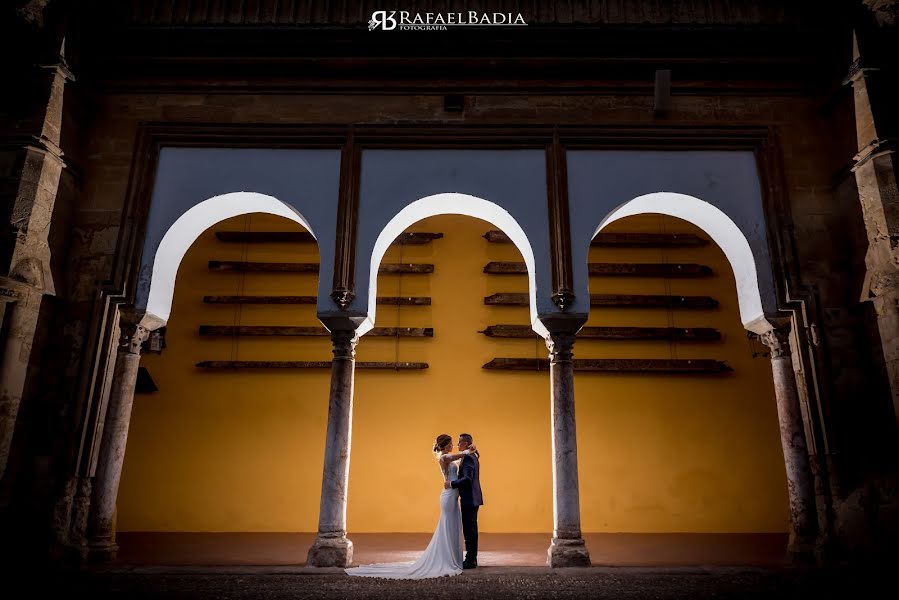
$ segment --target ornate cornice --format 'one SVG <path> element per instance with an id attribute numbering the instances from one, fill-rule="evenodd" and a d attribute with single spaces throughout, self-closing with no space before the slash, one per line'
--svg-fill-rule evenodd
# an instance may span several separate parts
<path id="1" fill-rule="evenodd" d="M 457 3 L 436 4 L 431 0 L 409 0 L 391 7 L 384 7 L 372 2 L 285 2 L 277 0 L 233 0 L 229 2 L 206 2 L 180 3 L 175 0 L 136 0 L 107 10 L 115 22 L 148 27 L 227 25 L 231 26 L 264 25 L 338 25 L 365 26 L 375 9 L 389 8 L 417 13 L 438 12 L 521 13 L 530 24 L 615 24 L 638 25 L 649 23 L 681 25 L 700 24 L 717 24 L 738 25 L 792 23 L 800 21 L 804 16 L 801 10 L 793 10 L 789 3 L 767 3 L 762 7 L 752 7 L 738 0 L 709 0 L 702 2 L 654 2 L 634 0 L 594 0 L 586 2 L 572 2 L 564 0 L 483 0 L 464 3 L 464 7 L 456 7 Z"/>

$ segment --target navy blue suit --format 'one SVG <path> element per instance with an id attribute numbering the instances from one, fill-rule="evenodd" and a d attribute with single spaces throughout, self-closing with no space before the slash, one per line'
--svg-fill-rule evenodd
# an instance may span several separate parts
<path id="1" fill-rule="evenodd" d="M 479 506 L 483 505 L 483 498 L 479 478 L 479 461 L 476 454 L 463 456 L 457 479 L 451 482 L 452 489 L 459 489 L 464 541 L 465 539 L 466 553 L 465 562 L 476 564 L 478 541 L 477 514 Z"/>

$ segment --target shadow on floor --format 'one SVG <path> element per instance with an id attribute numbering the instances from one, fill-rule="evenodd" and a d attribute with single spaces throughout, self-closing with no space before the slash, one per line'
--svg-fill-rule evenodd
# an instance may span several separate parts
<path id="1" fill-rule="evenodd" d="M 780 565 L 785 555 L 787 534 L 594 534 L 584 535 L 594 565 L 610 566 L 747 566 L 768 567 Z M 124 533 L 117 535 L 120 551 L 116 564 L 123 565 L 303 565 L 315 534 L 307 533 Z M 480 535 L 479 564 L 485 566 L 545 566 L 549 534 L 487 534 Z M 382 533 L 349 534 L 354 544 L 354 564 L 413 561 L 428 543 L 432 534 Z"/>

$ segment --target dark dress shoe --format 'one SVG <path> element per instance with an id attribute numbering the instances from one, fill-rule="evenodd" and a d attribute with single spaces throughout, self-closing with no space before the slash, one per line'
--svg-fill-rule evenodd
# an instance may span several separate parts
<path id="1" fill-rule="evenodd" d="M 477 562 L 463 562 L 463 569 L 473 569 L 477 568 Z"/>

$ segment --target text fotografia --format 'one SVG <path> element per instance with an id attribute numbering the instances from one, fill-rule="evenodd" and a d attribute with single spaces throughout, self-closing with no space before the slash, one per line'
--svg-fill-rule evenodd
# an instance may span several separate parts
<path id="1" fill-rule="evenodd" d="M 395 29 L 404 30 L 445 30 L 449 27 L 499 26 L 526 26 L 527 24 L 521 13 L 484 13 L 476 11 L 440 13 L 412 13 L 408 11 L 383 11 L 374 11 L 368 25 L 368 30 L 381 29 L 386 31 Z"/>

